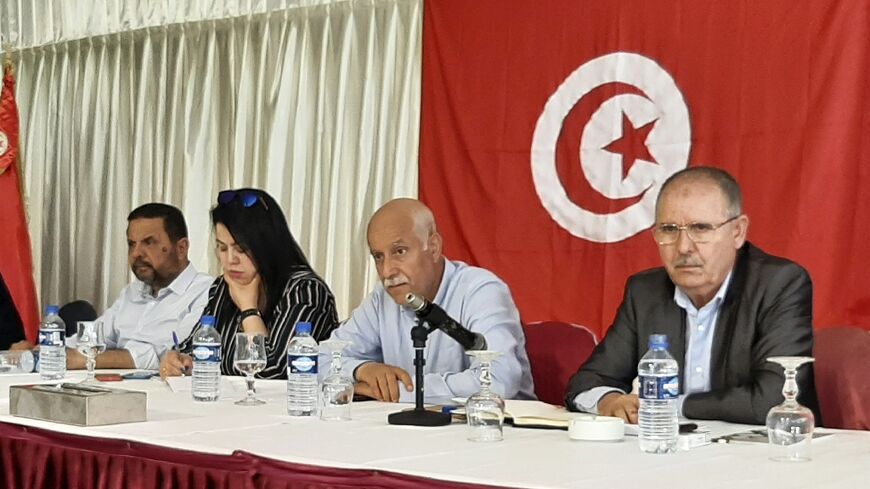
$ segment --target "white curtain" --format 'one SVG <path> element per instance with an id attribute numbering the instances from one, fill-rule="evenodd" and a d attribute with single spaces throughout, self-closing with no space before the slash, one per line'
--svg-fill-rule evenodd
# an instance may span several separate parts
<path id="1" fill-rule="evenodd" d="M 93 301 L 99 310 L 110 304 L 131 277 L 126 262 L 126 215 L 135 207 L 150 200 L 175 204 L 186 214 L 191 240 L 191 260 L 199 269 L 218 274 L 208 213 L 219 189 L 249 186 L 266 189 L 280 202 L 292 230 L 315 268 L 333 289 L 341 315 L 346 315 L 364 296 L 376 279 L 365 241 L 365 223 L 374 210 L 391 197 L 417 195 L 422 0 L 276 1 L 58 1 L 5 0 L 0 22 L 4 40 L 13 44 L 21 125 L 24 188 L 34 253 L 35 276 L 41 304 L 63 302 L 79 297 Z"/>

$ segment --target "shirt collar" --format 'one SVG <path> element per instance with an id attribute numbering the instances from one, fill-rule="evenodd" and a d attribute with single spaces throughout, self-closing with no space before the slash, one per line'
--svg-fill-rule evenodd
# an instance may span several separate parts
<path id="1" fill-rule="evenodd" d="M 674 300 L 677 305 L 688 312 L 695 313 L 699 312 L 699 310 L 684 291 L 677 285 L 674 292 Z M 733 268 L 728 274 L 712 300 L 699 309 L 702 310 L 712 308 L 718 308 L 724 298 L 733 273 Z"/>
<path id="2" fill-rule="evenodd" d="M 439 287 L 434 300 L 435 304 L 440 304 L 444 302 L 444 297 L 447 292 L 448 283 L 456 268 L 456 265 L 445 257 L 444 258 L 444 269 Z"/>
<path id="3" fill-rule="evenodd" d="M 171 292 L 180 295 L 184 294 L 196 277 L 197 272 L 192 263 L 189 263 L 187 267 L 166 287 L 158 291 L 157 298 L 167 295 Z M 151 287 L 138 279 L 134 279 L 138 282 L 138 289 L 142 298 L 155 298 L 151 293 Z"/>

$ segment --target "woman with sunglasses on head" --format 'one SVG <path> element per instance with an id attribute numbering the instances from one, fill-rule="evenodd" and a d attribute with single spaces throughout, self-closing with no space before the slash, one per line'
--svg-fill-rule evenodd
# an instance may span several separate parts
<path id="1" fill-rule="evenodd" d="M 338 324 L 334 298 L 326 283 L 313 271 L 301 249 L 290 233 L 286 220 L 276 201 L 264 191 L 254 189 L 222 190 L 218 196 L 218 204 L 210 211 L 216 238 L 216 250 L 223 272 L 212 285 L 209 292 L 209 301 L 202 314 L 216 317 L 215 327 L 221 334 L 221 372 L 225 375 L 239 375 L 233 366 L 236 333 L 263 334 L 266 338 L 267 365 L 257 376 L 264 379 L 286 378 L 286 349 L 298 321 L 312 324 L 311 334 L 318 342 L 328 338 Z M 192 369 L 192 341 L 201 326 L 197 325 L 176 351 L 167 352 L 161 360 L 161 377 L 176 376 Z"/>

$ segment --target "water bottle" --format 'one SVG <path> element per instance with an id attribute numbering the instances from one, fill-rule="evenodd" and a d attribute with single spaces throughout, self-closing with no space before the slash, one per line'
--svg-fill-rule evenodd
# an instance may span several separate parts
<path id="1" fill-rule="evenodd" d="M 66 351 L 65 346 L 66 326 L 64 322 L 58 315 L 59 309 L 57 305 L 48 305 L 39 329 L 40 367 L 40 377 L 45 380 L 55 380 L 63 378 L 66 373 Z"/>
<path id="2" fill-rule="evenodd" d="M 295 329 L 295 334 L 289 343 L 287 353 L 287 372 L 288 376 L 287 387 L 287 406 L 288 414 L 292 416 L 315 416 L 318 396 L 318 345 L 316 341 L 311 335 L 312 325 L 307 322 L 298 322 Z"/>
<path id="3" fill-rule="evenodd" d="M 32 352 L 28 350 L 21 350 L 11 351 L 7 350 L 5 351 L 0 351 L 0 373 L 9 373 L 18 374 L 34 372 L 34 356 Z"/>
<path id="4" fill-rule="evenodd" d="M 221 335 L 215 328 L 215 316 L 203 316 L 200 321 L 201 326 L 193 338 L 193 348 L 192 353 L 193 359 L 192 396 L 195 401 L 217 401 L 220 395 L 221 363 Z"/>
<path id="5" fill-rule="evenodd" d="M 638 365 L 639 385 L 639 410 L 638 414 L 639 444 L 642 451 L 649 453 L 671 453 L 676 450 L 678 431 L 677 399 L 679 395 L 679 369 L 677 361 L 667 352 L 668 344 L 667 335 L 654 334 L 649 337 L 649 351 L 643 356 Z"/>

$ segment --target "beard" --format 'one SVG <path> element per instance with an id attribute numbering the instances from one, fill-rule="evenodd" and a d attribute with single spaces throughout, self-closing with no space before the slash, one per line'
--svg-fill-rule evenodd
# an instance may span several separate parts
<path id="1" fill-rule="evenodd" d="M 136 261 L 131 265 L 131 269 L 137 279 L 149 285 L 154 281 L 156 275 L 156 271 L 152 265 L 148 263 L 141 261 Z"/>

